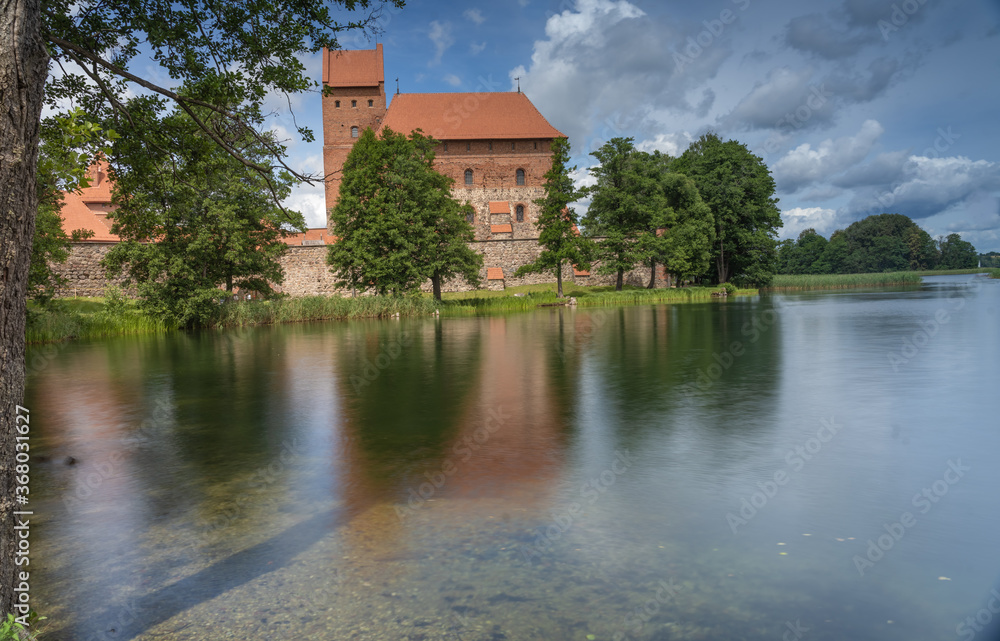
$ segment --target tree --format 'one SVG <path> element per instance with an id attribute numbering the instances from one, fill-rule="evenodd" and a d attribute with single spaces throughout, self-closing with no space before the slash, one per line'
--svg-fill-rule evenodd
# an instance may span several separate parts
<path id="1" fill-rule="evenodd" d="M 25 300 L 38 196 L 36 192 L 40 116 L 44 98 L 57 108 L 63 99 L 73 99 L 98 121 L 111 110 L 118 122 L 115 131 L 141 139 L 148 132 L 131 126 L 123 98 L 127 90 L 147 91 L 179 104 L 186 112 L 200 105 L 233 125 L 232 129 L 220 129 L 203 121 L 196 123 L 202 131 L 229 152 L 239 157 L 224 133 L 239 128 L 238 137 L 265 129 L 263 103 L 269 93 L 298 93 L 318 84 L 306 77 L 301 54 L 337 47 L 336 35 L 343 30 L 376 28 L 382 3 L 374 5 L 368 0 L 332 0 L 333 6 L 368 12 L 357 18 L 339 22 L 326 3 L 313 0 L 228 4 L 194 1 L 186 3 L 140 3 L 120 1 L 72 3 L 53 0 L 6 3 L 0 13 L 0 100 L 0 186 L 0 273 L 5 274 L 0 292 L 0 431 L 0 559 L 0 613 L 12 612 L 15 597 L 13 531 L 16 408 L 23 400 Z M 188 89 L 181 91 L 157 84 L 128 70 L 130 61 L 140 54 L 156 61 L 162 74 Z M 245 163 L 270 178 L 272 166 L 240 158 Z M 64 74 L 47 84 L 50 59 Z M 283 151 L 275 147 L 270 158 L 280 166 Z M 311 131 L 299 129 L 300 135 L 311 140 Z M 221 94 L 227 102 L 220 106 L 214 99 Z M 399 8 L 404 0 L 387 0 Z"/>
<path id="2" fill-rule="evenodd" d="M 769 170 L 761 158 L 753 154 L 742 144 L 733 140 L 723 142 L 715 133 L 708 133 L 693 143 L 673 165 L 675 171 L 689 175 L 695 182 L 702 197 L 713 213 L 715 228 L 714 254 L 715 258 L 715 279 L 720 283 L 733 279 L 741 282 L 763 285 L 769 282 L 775 270 L 777 229 L 783 225 L 774 195 L 775 184 Z"/>
<path id="3" fill-rule="evenodd" d="M 705 273 L 709 269 L 715 232 L 711 210 L 701 197 L 694 181 L 689 176 L 671 171 L 666 164 L 660 178 L 666 206 L 655 218 L 657 246 L 651 260 L 652 270 L 650 288 L 655 285 L 655 267 L 657 262 L 664 264 L 668 273 L 674 274 L 683 281 Z"/>
<path id="4" fill-rule="evenodd" d="M 974 246 L 970 243 L 961 239 L 960 234 L 952 233 L 943 239 L 939 239 L 940 256 L 939 269 L 968 269 L 978 267 L 979 258 Z"/>
<path id="5" fill-rule="evenodd" d="M 578 200 L 582 195 L 575 187 L 570 175 L 577 167 L 568 167 L 570 146 L 566 138 L 556 138 L 552 144 L 552 166 L 544 175 L 545 196 L 534 201 L 540 208 L 537 225 L 539 229 L 539 244 L 544 248 L 534 262 L 519 267 L 514 276 L 521 277 L 529 273 L 551 271 L 556 275 L 558 297 L 563 298 L 562 275 L 563 266 L 568 263 L 582 269 L 589 269 L 593 248 L 590 240 L 581 236 L 577 226 L 577 215 L 570 204 Z"/>
<path id="6" fill-rule="evenodd" d="M 599 160 L 600 164 L 591 168 L 590 172 L 597 184 L 585 190 L 593 198 L 583 221 L 588 236 L 598 237 L 596 254 L 601 263 L 598 272 L 604 274 L 617 274 L 616 290 L 622 290 L 625 271 L 632 269 L 637 262 L 648 262 L 657 250 L 655 243 L 648 240 L 641 242 L 642 236 L 655 232 L 654 216 L 665 208 L 658 171 L 649 160 L 649 155 L 636 152 L 632 138 L 618 138 L 609 141 L 591 155 Z"/>
<path id="7" fill-rule="evenodd" d="M 135 120 L 147 119 L 156 130 L 149 133 L 144 145 L 126 137 L 118 140 L 113 149 L 122 172 L 116 174 L 112 231 L 122 239 L 103 259 L 110 275 L 127 274 L 126 282 L 137 287 L 144 312 L 180 327 L 205 326 L 217 312 L 222 289 L 230 294 L 235 288 L 267 295 L 273 294 L 272 284 L 284 282 L 279 258 L 289 249 L 282 239 L 293 231 L 306 229 L 301 213 L 284 211 L 275 201 L 290 194 L 291 176 L 280 172 L 269 181 L 234 158 L 201 132 L 187 113 L 179 109 L 166 118 L 159 118 L 155 105 L 140 97 L 127 105 Z M 262 162 L 269 152 L 253 136 L 232 143 L 242 157 Z"/>
<path id="8" fill-rule="evenodd" d="M 896 271 L 911 269 L 930 269 L 937 261 L 937 252 L 929 235 L 908 217 L 897 213 L 884 213 L 867 217 L 850 225 L 843 231 L 849 252 L 845 267 L 846 273 L 862 273 Z"/>
<path id="9" fill-rule="evenodd" d="M 436 298 L 440 299 L 441 279 L 460 274 L 473 284 L 478 284 L 483 257 L 467 246 L 474 233 L 465 216 L 470 206 L 460 204 L 451 197 L 452 180 L 433 169 L 434 141 L 416 132 L 409 138 L 384 127 L 380 137 L 368 128 L 359 138 L 345 162 L 338 203 L 330 214 L 337 240 L 329 249 L 328 262 L 340 279 L 340 284 L 355 289 L 372 289 L 379 295 L 400 295 L 417 290 L 428 279 L 432 279 Z"/>

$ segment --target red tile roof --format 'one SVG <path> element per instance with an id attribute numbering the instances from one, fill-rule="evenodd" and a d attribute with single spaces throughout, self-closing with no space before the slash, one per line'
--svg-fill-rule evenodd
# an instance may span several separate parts
<path id="1" fill-rule="evenodd" d="M 86 175 L 90 182 L 89 186 L 80 190 L 80 199 L 85 203 L 101 203 L 110 204 L 112 197 L 112 182 L 109 176 L 109 166 L 106 161 L 100 160 L 91 165 L 87 170 Z"/>
<path id="2" fill-rule="evenodd" d="M 492 267 L 487 269 L 487 280 L 503 280 L 504 278 L 503 272 L 502 268 L 498 267 Z"/>
<path id="3" fill-rule="evenodd" d="M 496 225 L 491 225 L 491 233 L 495 234 L 500 233 L 512 233 L 512 224 L 498 224 Z"/>
<path id="4" fill-rule="evenodd" d="M 382 125 L 400 133 L 407 134 L 419 128 L 426 134 L 439 140 L 460 139 L 549 139 L 566 137 L 548 122 L 523 93 L 515 92 L 479 93 L 399 94 L 394 95 Z"/>
<path id="5" fill-rule="evenodd" d="M 489 214 L 509 214 L 511 210 L 510 211 L 509 201 L 489 201 Z"/>
<path id="6" fill-rule="evenodd" d="M 384 69 L 382 43 L 378 43 L 375 50 L 333 50 L 323 49 L 323 83 L 332 87 L 376 87 L 384 81 Z"/>
<path id="7" fill-rule="evenodd" d="M 579 269 L 575 266 L 573 267 L 574 275 L 577 276 L 590 276 L 590 271 L 588 270 L 583 270 Z"/>
<path id="8" fill-rule="evenodd" d="M 86 240 L 90 242 L 119 242 L 120 238 L 110 232 L 110 223 L 102 221 L 88 206 L 80 194 L 73 192 L 63 192 L 63 205 L 60 212 L 63 219 L 62 226 L 67 235 L 71 235 L 73 231 L 80 229 L 92 231 L 94 235 Z"/>
<path id="9" fill-rule="evenodd" d="M 312 229 L 307 229 L 305 233 L 300 233 L 286 237 L 282 239 L 288 246 L 319 245 L 332 244 L 335 240 L 334 236 L 328 234 L 327 228 L 314 228 Z"/>

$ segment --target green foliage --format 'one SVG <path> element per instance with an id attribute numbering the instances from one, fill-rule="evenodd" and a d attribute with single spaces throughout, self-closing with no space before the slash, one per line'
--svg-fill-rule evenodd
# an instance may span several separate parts
<path id="1" fill-rule="evenodd" d="M 41 617 L 34 610 L 30 610 L 26 620 L 28 625 L 26 626 L 19 622 L 13 613 L 8 613 L 6 619 L 0 621 L 0 641 L 34 641 L 39 638 L 38 633 L 31 629 L 42 621 L 46 620 L 46 617 Z"/>
<path id="2" fill-rule="evenodd" d="M 713 214 L 715 229 L 713 252 L 715 262 L 714 279 L 720 283 L 733 280 L 739 284 L 767 285 L 776 268 L 776 234 L 782 223 L 774 194 L 775 184 L 769 170 L 761 158 L 751 153 L 745 145 L 733 140 L 723 142 L 716 134 L 708 133 L 693 143 L 672 165 L 673 170 L 690 176 L 695 182 L 702 198 Z"/>
<path id="3" fill-rule="evenodd" d="M 467 245 L 474 239 L 472 227 L 465 219 L 470 205 L 461 205 L 451 195 L 452 180 L 433 169 L 434 141 L 415 131 L 409 138 L 385 128 L 379 138 L 369 128 L 361 135 L 345 162 L 338 203 L 330 215 L 338 241 L 329 247 L 328 260 L 341 285 L 356 290 L 372 289 L 378 295 L 402 295 L 416 290 L 430 278 L 439 297 L 441 280 L 459 275 L 477 287 L 483 258 Z"/>
<path id="4" fill-rule="evenodd" d="M 121 287 L 112 285 L 105 286 L 104 295 L 104 303 L 101 313 L 111 318 L 118 319 L 124 318 L 128 310 L 129 301 Z"/>
<path id="5" fill-rule="evenodd" d="M 297 298 L 285 298 L 263 301 L 233 301 L 221 306 L 219 312 L 209 325 L 213 327 L 225 327 L 263 325 L 293 322 L 389 318 L 397 315 L 401 317 L 433 314 L 437 307 L 435 301 L 425 296 L 363 296 L 346 298 L 337 296 L 313 296 Z"/>
<path id="6" fill-rule="evenodd" d="M 584 270 L 590 269 L 590 260 L 594 250 L 590 240 L 581 236 L 577 227 L 578 217 L 571 205 L 583 195 L 575 187 L 570 174 L 576 167 L 568 167 L 570 146 L 566 138 L 556 138 L 552 144 L 552 166 L 544 175 L 545 196 L 534 201 L 540 208 L 537 225 L 539 229 L 539 242 L 543 250 L 534 262 L 519 267 L 514 277 L 521 277 L 529 273 L 552 271 L 557 279 L 557 296 L 563 297 L 562 271 L 564 264 L 568 263 Z"/>
<path id="7" fill-rule="evenodd" d="M 974 246 L 970 243 L 961 239 L 960 234 L 952 233 L 945 238 L 939 240 L 940 259 L 937 266 L 942 269 L 965 269 L 977 267 L 979 259 Z"/>
<path id="8" fill-rule="evenodd" d="M 712 255 L 712 247 L 715 237 L 714 219 L 711 210 L 701 197 L 694 180 L 683 174 L 670 171 L 668 166 L 661 160 L 663 167 L 660 177 L 666 206 L 653 221 L 655 231 L 646 237 L 655 244 L 650 257 L 654 265 L 661 262 L 669 273 L 674 274 L 682 281 L 691 279 L 705 273 L 709 269 Z"/>
<path id="9" fill-rule="evenodd" d="M 920 274 L 912 272 L 881 272 L 877 273 L 857 274 L 775 275 L 768 289 L 779 290 L 837 289 L 875 287 L 902 285 L 919 285 L 922 281 Z"/>
<path id="10" fill-rule="evenodd" d="M 103 260 L 111 275 L 124 274 L 129 285 L 136 286 L 144 312 L 167 323 L 184 327 L 203 325 L 213 317 L 220 300 L 235 289 L 273 295 L 272 285 L 284 281 L 279 259 L 288 248 L 281 238 L 306 226 L 300 213 L 290 212 L 274 203 L 290 194 L 291 176 L 281 171 L 266 177 L 241 163 L 200 132 L 187 114 L 179 111 L 161 119 L 158 104 L 140 97 L 130 104 L 134 119 L 146 118 L 150 126 L 160 128 L 142 141 L 123 139 L 115 145 L 116 178 L 114 196 L 118 209 L 113 213 L 113 229 L 122 239 Z M 240 155 L 263 162 L 269 152 L 251 136 L 240 140 Z"/>

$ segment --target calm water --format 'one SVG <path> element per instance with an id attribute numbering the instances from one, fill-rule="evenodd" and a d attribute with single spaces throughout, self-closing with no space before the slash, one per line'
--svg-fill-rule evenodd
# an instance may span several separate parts
<path id="1" fill-rule="evenodd" d="M 596 310 L 555 309 L 505 317 L 306 325 L 77 344 L 29 353 L 37 369 L 28 386 L 35 453 L 52 457 L 32 467 L 32 573 L 34 606 L 51 619 L 49 639 L 566 639 L 792 639 L 841 640 L 988 639 L 991 632 L 958 627 L 967 617 L 1000 618 L 983 609 L 1000 574 L 1000 392 L 1000 282 L 965 276 L 929 278 L 921 289 L 797 294 L 699 304 Z"/>

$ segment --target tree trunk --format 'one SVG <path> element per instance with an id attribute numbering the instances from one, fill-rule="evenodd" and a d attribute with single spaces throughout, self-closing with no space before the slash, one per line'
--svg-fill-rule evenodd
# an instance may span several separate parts
<path id="1" fill-rule="evenodd" d="M 556 269 L 557 289 L 557 298 L 563 298 L 562 273 L 562 265 L 560 260 L 560 262 Z"/>
<path id="2" fill-rule="evenodd" d="M 656 260 L 651 258 L 651 265 L 650 263 L 651 270 L 651 274 L 649 283 L 646 289 L 654 289 L 656 280 Z"/>
<path id="3" fill-rule="evenodd" d="M 624 268 L 619 268 L 617 274 L 616 287 L 616 291 L 621 291 L 623 287 Z"/>
<path id="4" fill-rule="evenodd" d="M 441 279 L 439 275 L 435 275 L 431 277 L 434 299 L 440 302 L 442 300 L 441 293 Z"/>
<path id="5" fill-rule="evenodd" d="M 15 551 L 17 546 L 14 529 L 15 449 L 15 422 L 18 405 L 23 404 L 24 381 L 26 297 L 30 255 L 37 208 L 36 177 L 39 137 L 39 125 L 44 85 L 48 69 L 48 59 L 40 33 L 40 0 L 3 0 L 0 9 L 0 114 L 0 614 L 12 613 L 15 600 Z"/>
<path id="6" fill-rule="evenodd" d="M 716 259 L 717 265 L 717 275 L 719 284 L 725 283 L 727 279 L 727 268 L 725 258 L 724 242 L 720 240 L 720 252 Z"/>

